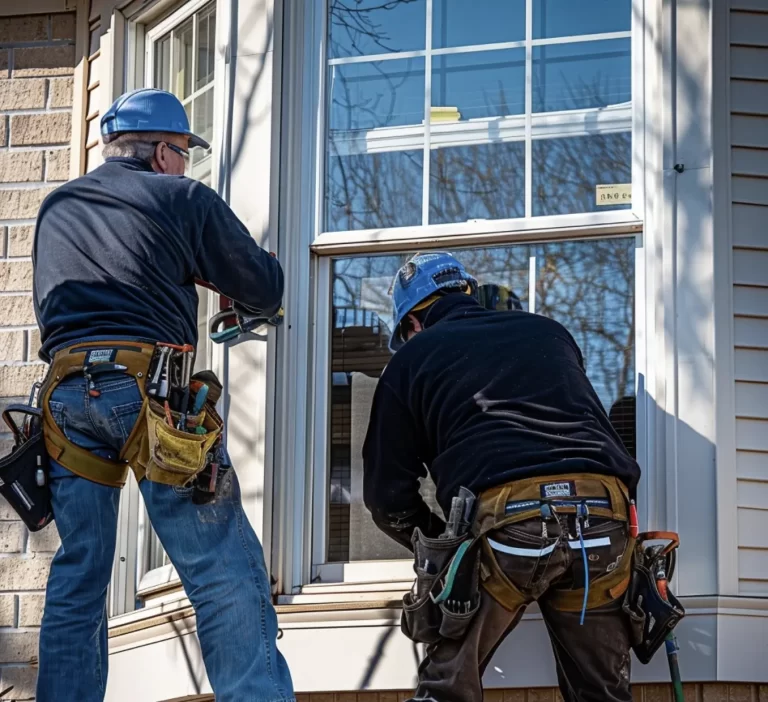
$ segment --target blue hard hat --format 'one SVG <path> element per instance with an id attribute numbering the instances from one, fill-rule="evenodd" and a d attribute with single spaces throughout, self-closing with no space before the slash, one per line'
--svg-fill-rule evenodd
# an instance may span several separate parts
<path id="1" fill-rule="evenodd" d="M 469 284 L 474 293 L 477 287 L 477 281 L 469 274 L 461 263 L 449 253 L 441 252 L 417 254 L 401 267 L 394 279 L 390 290 L 393 300 L 393 311 L 394 323 L 389 345 L 390 350 L 395 351 L 405 343 L 400 334 L 400 325 L 405 316 L 421 303 L 440 290 L 465 290 Z"/>
<path id="2" fill-rule="evenodd" d="M 128 132 L 162 132 L 186 135 L 190 137 L 189 147 L 199 146 L 206 149 L 210 148 L 209 143 L 192 133 L 186 111 L 177 97 L 171 93 L 154 88 L 142 88 L 124 94 L 117 99 L 102 117 L 100 124 L 102 138 L 106 144 L 120 134 Z"/>

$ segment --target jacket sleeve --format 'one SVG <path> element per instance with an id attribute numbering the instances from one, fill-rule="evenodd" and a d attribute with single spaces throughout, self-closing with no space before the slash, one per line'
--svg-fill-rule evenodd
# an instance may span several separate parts
<path id="1" fill-rule="evenodd" d="M 244 225 L 225 202 L 212 191 L 212 201 L 203 226 L 201 243 L 197 257 L 197 264 L 200 278 L 212 284 L 225 296 L 230 298 L 245 312 L 253 316 L 272 316 L 277 313 L 281 306 L 284 287 L 283 271 L 278 261 L 256 243 Z"/>
<path id="2" fill-rule="evenodd" d="M 364 482 L 364 501 L 379 529 L 412 551 L 411 536 L 418 526 L 428 537 L 436 537 L 445 529 L 442 520 L 430 510 L 419 493 L 419 477 L 426 477 L 426 470 L 419 454 L 419 438 L 409 411 L 393 389 L 384 381 L 380 380 L 375 391 L 367 434 L 363 448 Z"/>

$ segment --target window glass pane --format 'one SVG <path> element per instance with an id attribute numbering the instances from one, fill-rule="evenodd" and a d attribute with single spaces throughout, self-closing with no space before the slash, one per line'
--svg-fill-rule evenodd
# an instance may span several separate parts
<path id="1" fill-rule="evenodd" d="M 433 60 L 432 81 L 432 119 L 462 120 L 520 114 L 525 112 L 525 49 L 508 50 L 435 56 Z M 456 108 L 458 112 L 437 112 L 434 108 Z"/>
<path id="2" fill-rule="evenodd" d="M 523 217 L 525 212 L 524 196 L 525 142 L 516 142 L 487 144 L 435 149 L 431 150 L 430 181 L 430 224 L 462 222 L 472 219 L 494 219 Z"/>
<path id="3" fill-rule="evenodd" d="M 175 60 L 175 65 L 171 91 L 181 99 L 188 97 L 192 92 L 193 48 L 193 19 L 191 18 L 174 30 Z"/>
<path id="4" fill-rule="evenodd" d="M 328 21 L 329 27 L 329 57 L 333 58 L 419 50 L 425 49 L 426 19 L 426 0 L 330 0 Z"/>
<path id="5" fill-rule="evenodd" d="M 154 86 L 160 89 L 168 91 L 170 87 L 170 59 L 171 43 L 170 34 L 155 44 L 154 55 Z"/>
<path id="6" fill-rule="evenodd" d="M 525 37 L 525 0 L 435 0 L 433 4 L 433 48 L 442 48 L 517 41 L 523 41 Z"/>
<path id="7" fill-rule="evenodd" d="M 326 231 L 336 231 L 416 225 L 421 224 L 423 165 L 424 59 L 407 59 L 330 67 L 331 98 L 329 124 L 329 150 L 326 167 Z M 377 140 L 375 130 L 409 125 L 413 128 L 405 131 L 391 130 Z"/>
<path id="8" fill-rule="evenodd" d="M 484 293 L 494 284 L 516 295 L 528 310 L 530 256 L 536 256 L 536 311 L 558 319 L 567 326 L 584 352 L 587 372 L 622 439 L 634 448 L 634 237 L 618 239 L 564 242 L 461 250 L 453 252 L 476 277 Z M 333 261 L 332 313 L 330 465 L 328 545 L 328 561 L 346 561 L 409 557 L 409 553 L 378 531 L 362 501 L 362 450 L 376 381 L 389 359 L 388 342 L 392 324 L 391 301 L 387 294 L 391 281 L 408 254 L 340 258 Z M 421 488 L 427 502 L 436 512 L 433 483 L 427 479 Z"/>
<path id="9" fill-rule="evenodd" d="M 634 262 L 636 243 L 632 237 L 589 242 L 556 242 L 533 247 L 536 258 L 536 312 L 556 319 L 568 329 L 582 350 L 588 375 L 607 413 L 619 402 L 614 412 L 618 420 L 627 414 L 627 398 L 635 396 L 634 321 Z"/>
<path id="10" fill-rule="evenodd" d="M 412 151 L 395 151 L 371 154 L 333 155 L 329 156 L 326 184 L 326 232 L 419 225 L 422 217 L 423 150 Z"/>
<path id="11" fill-rule="evenodd" d="M 538 39 L 601 33 L 631 31 L 631 0 L 533 0 L 533 38 Z"/>
<path id="12" fill-rule="evenodd" d="M 206 91 L 194 99 L 194 108 L 193 131 L 211 144 L 213 137 L 214 101 L 213 86 Z M 211 184 L 211 150 L 196 147 L 191 150 L 191 176 L 209 185 Z"/>
<path id="13" fill-rule="evenodd" d="M 533 48 L 533 113 L 604 107 L 631 101 L 631 74 L 630 39 L 621 39 L 557 45 L 538 46 Z"/>
<path id="14" fill-rule="evenodd" d="M 209 9 L 204 10 L 199 16 L 197 28 L 197 62 L 195 88 L 197 90 L 212 82 L 214 77 L 215 43 L 215 5 L 211 5 Z"/>
<path id="15" fill-rule="evenodd" d="M 618 133 L 602 135 L 598 134 L 580 137 L 534 141 L 532 150 L 533 168 L 533 216 L 539 216 L 631 208 L 631 200 L 610 201 L 607 205 L 598 198 L 598 185 L 622 185 L 631 183 L 631 133 Z"/>
<path id="16" fill-rule="evenodd" d="M 331 138 L 335 137 L 338 131 L 422 124 L 424 116 L 424 60 L 419 58 L 402 60 L 334 66 L 330 67 L 329 85 L 330 89 L 330 116 L 329 125 Z"/>
<path id="17" fill-rule="evenodd" d="M 428 224 L 442 224 L 480 218 L 501 219 L 525 217 L 525 201 L 534 203 L 528 215 L 539 216 L 631 209 L 632 68 L 630 38 L 572 41 L 578 37 L 630 31 L 631 0 L 477 0 L 432 0 L 433 38 L 429 97 L 430 141 Z M 423 49 L 422 39 L 408 40 L 422 31 L 426 0 L 329 0 L 330 46 L 327 87 L 326 203 L 323 232 L 423 224 L 418 189 L 425 179 L 413 170 L 424 144 L 425 57 L 376 60 L 377 52 Z M 527 68 L 525 48 L 461 51 L 462 47 L 524 40 L 527 4 L 532 10 L 536 39 L 553 43 L 532 46 Z M 410 11 L 419 17 L 407 26 L 392 17 L 405 17 Z M 371 55 L 372 60 L 348 63 L 349 56 Z M 395 199 L 388 206 L 382 198 L 391 191 Z M 525 193 L 526 167 L 532 192 Z M 397 182 L 391 175 L 402 171 L 407 174 Z M 522 156 L 527 151 L 533 155 L 527 164 Z"/>

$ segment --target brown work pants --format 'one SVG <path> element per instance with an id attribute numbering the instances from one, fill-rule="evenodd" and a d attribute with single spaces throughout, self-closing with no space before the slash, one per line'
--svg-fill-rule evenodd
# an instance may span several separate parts
<path id="1" fill-rule="evenodd" d="M 571 546 L 576 533 L 573 516 L 561 516 L 558 522 L 549 522 L 547 532 L 544 536 L 541 519 L 531 519 L 490 533 L 488 537 L 501 546 L 533 552 L 555 548 L 544 555 L 516 555 L 494 550 L 497 560 L 504 573 L 529 601 L 538 603 L 552 643 L 561 693 L 566 702 L 631 702 L 630 681 L 630 635 L 627 618 L 622 609 L 623 596 L 608 604 L 585 612 L 584 624 L 580 625 L 581 613 L 558 611 L 549 601 L 553 590 L 578 590 L 584 587 L 583 553 Z M 419 684 L 414 698 L 439 702 L 482 702 L 482 676 L 496 649 L 520 621 L 526 605 L 514 612 L 508 611 L 487 593 L 483 591 L 480 608 L 464 639 L 458 641 L 445 639 L 427 648 L 427 654 L 419 669 Z M 589 579 L 594 580 L 615 568 L 621 559 L 629 557 L 626 523 L 593 518 L 583 533 L 585 543 L 611 543 L 586 548 Z"/>

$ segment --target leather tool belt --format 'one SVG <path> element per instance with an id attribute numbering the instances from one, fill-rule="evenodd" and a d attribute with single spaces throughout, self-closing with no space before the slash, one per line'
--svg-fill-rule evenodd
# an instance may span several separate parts
<path id="1" fill-rule="evenodd" d="M 481 585 L 500 604 L 512 613 L 531 601 L 502 572 L 486 534 L 503 527 L 541 516 L 541 505 L 546 502 L 555 505 L 559 514 L 576 514 L 580 503 L 587 502 L 590 515 L 629 523 L 629 493 L 627 487 L 615 477 L 592 474 L 569 474 L 558 476 L 537 477 L 512 482 L 480 494 L 473 532 L 481 544 Z M 635 540 L 630 533 L 625 554 L 614 570 L 590 582 L 586 608 L 590 610 L 604 605 L 624 594 L 629 586 Z M 550 594 L 552 604 L 561 611 L 579 612 L 584 604 L 584 589 L 570 590 L 552 590 Z M 568 497 L 544 497 L 545 487 L 559 484 L 569 485 Z"/>
<path id="2" fill-rule="evenodd" d="M 74 344 L 56 353 L 40 393 L 40 402 L 43 412 L 43 431 L 46 447 L 50 457 L 77 475 L 97 483 L 113 487 L 122 487 L 126 481 L 129 468 L 133 470 L 137 481 L 146 478 L 155 482 L 179 486 L 188 484 L 205 468 L 209 452 L 220 439 L 223 423 L 212 405 L 219 393 L 211 393 L 202 411 L 195 419 L 195 425 L 203 427 L 206 432 L 194 433 L 174 428 L 181 415 L 177 412 L 172 413 L 173 426 L 166 421 L 167 415 L 162 406 L 147 395 L 146 388 L 148 374 L 156 349 L 155 345 L 128 341 L 88 342 Z M 114 363 L 125 367 L 124 374 L 135 379 L 143 401 L 138 418 L 129 437 L 116 460 L 100 457 L 72 443 L 54 421 L 50 409 L 50 399 L 57 386 L 67 378 L 77 374 L 87 374 L 88 368 L 104 362 Z M 206 382 L 210 382 L 211 372 L 205 372 Z"/>

